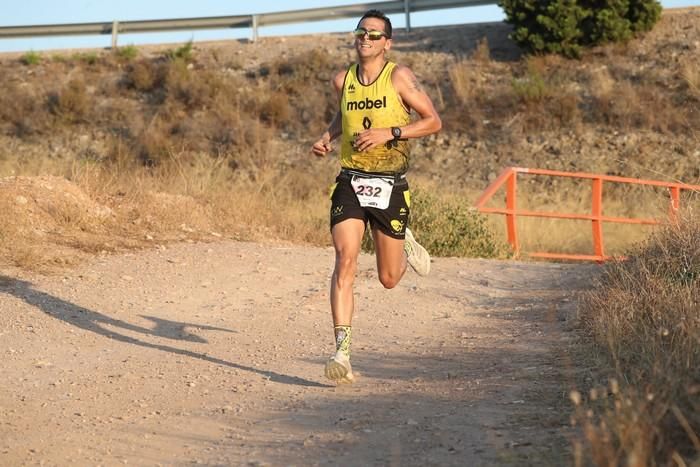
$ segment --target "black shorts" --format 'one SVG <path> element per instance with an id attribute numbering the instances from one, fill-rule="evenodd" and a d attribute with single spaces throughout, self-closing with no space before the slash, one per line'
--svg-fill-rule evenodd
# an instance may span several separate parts
<path id="1" fill-rule="evenodd" d="M 373 228 L 377 228 L 387 235 L 399 239 L 403 239 L 408 225 L 410 210 L 410 193 L 408 183 L 403 176 L 395 176 L 389 206 L 385 209 L 361 206 L 351 184 L 352 176 L 359 173 L 342 170 L 331 189 L 330 228 L 342 221 L 350 218 L 363 220 L 366 226 L 368 221 Z M 374 174 L 365 174 L 371 176 Z"/>

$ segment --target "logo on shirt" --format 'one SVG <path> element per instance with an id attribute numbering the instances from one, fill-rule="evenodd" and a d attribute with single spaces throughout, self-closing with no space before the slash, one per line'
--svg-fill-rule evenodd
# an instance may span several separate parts
<path id="1" fill-rule="evenodd" d="M 351 83 L 348 87 L 348 93 L 353 93 L 355 92 L 355 88 L 354 83 Z"/>
<path id="2" fill-rule="evenodd" d="M 383 108 L 387 107 L 386 100 L 386 95 L 382 99 L 378 99 L 372 100 L 367 97 L 362 101 L 347 101 L 346 111 L 376 109 Z"/>

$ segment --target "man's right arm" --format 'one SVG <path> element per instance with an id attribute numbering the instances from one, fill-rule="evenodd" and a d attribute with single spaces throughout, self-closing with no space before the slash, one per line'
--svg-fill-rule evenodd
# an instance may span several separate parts
<path id="1" fill-rule="evenodd" d="M 319 157 L 323 157 L 333 150 L 331 142 L 337 138 L 342 134 L 342 116 L 339 109 L 325 132 L 318 141 L 315 142 L 312 148 L 312 153 Z M 338 102 L 342 97 L 342 90 L 346 72 L 341 70 L 332 80 L 332 85 L 338 97 Z"/>

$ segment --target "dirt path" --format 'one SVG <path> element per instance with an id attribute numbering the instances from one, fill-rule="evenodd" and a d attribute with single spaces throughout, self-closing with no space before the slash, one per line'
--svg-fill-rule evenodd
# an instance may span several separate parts
<path id="1" fill-rule="evenodd" d="M 101 258 L 61 276 L 21 276 L 7 271 L 0 278 L 0 354 L 3 360 L 0 387 L 0 465 L 442 465 L 535 465 L 568 463 L 568 358 L 566 352 L 575 291 L 586 286 L 592 267 L 581 266 L 437 258 L 430 277 L 421 278 L 409 271 L 399 288 L 386 292 L 377 281 L 372 256 L 361 256 L 352 359 L 360 380 L 353 386 L 331 387 L 322 376 L 322 366 L 333 346 L 327 290 L 333 255 L 329 249 L 224 242 L 215 244 L 183 244 L 152 251 Z"/>

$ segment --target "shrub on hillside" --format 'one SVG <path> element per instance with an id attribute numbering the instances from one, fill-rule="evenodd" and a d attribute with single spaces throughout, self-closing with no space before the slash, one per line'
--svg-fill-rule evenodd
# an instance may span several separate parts
<path id="1" fill-rule="evenodd" d="M 190 62 L 194 58 L 193 53 L 193 41 L 191 40 L 174 50 L 170 50 L 166 51 L 165 55 L 168 59 L 173 60 L 181 60 L 186 62 Z"/>
<path id="2" fill-rule="evenodd" d="M 47 126 L 47 115 L 45 109 L 41 103 L 45 97 L 39 97 L 34 89 L 19 85 L 15 83 L 9 83 L 1 88 L 0 97 L 0 127 L 8 134 L 16 137 L 23 138 L 39 132 Z"/>
<path id="3" fill-rule="evenodd" d="M 29 51 L 23 55 L 20 59 L 21 63 L 28 66 L 35 65 L 41 63 L 42 59 L 41 55 L 34 51 Z"/>
<path id="4" fill-rule="evenodd" d="M 165 88 L 169 97 L 183 103 L 187 108 L 192 109 L 198 108 L 210 101 L 214 89 L 213 85 L 200 77 L 198 72 L 191 69 L 185 60 L 177 59 L 168 63 L 165 81 Z"/>
<path id="5" fill-rule="evenodd" d="M 502 257 L 507 253 L 507 246 L 497 241 L 489 227 L 484 216 L 470 209 L 471 201 L 460 197 L 448 198 L 434 194 L 428 189 L 411 189 L 411 219 L 410 228 L 414 231 L 418 241 L 434 256 L 447 257 L 489 258 Z M 368 251 L 374 250 L 371 240 L 367 234 L 363 242 L 363 250 Z"/>
<path id="6" fill-rule="evenodd" d="M 132 151 L 144 165 L 151 167 L 154 166 L 160 166 L 171 159 L 175 142 L 173 137 L 175 124 L 162 117 L 155 117 L 150 122 L 132 142 Z"/>
<path id="7" fill-rule="evenodd" d="M 152 61 L 153 60 L 144 59 L 131 64 L 128 68 L 125 75 L 124 84 L 128 87 L 143 92 L 149 92 L 153 91 L 161 86 L 165 80 L 166 71 L 166 66 Z"/>
<path id="8" fill-rule="evenodd" d="M 278 59 L 271 63 L 263 65 L 257 74 L 266 77 L 269 82 L 270 87 L 288 96 L 288 105 L 294 117 L 278 123 L 284 126 L 285 131 L 295 133 L 305 133 L 309 127 L 321 127 L 333 118 L 337 104 L 336 97 L 329 84 L 333 74 L 339 69 L 339 65 L 334 63 L 331 56 L 322 49 L 313 49 Z M 272 102 L 268 101 L 264 104 L 270 111 L 272 107 L 282 110 L 284 106 L 283 100 L 277 97 Z"/>
<path id="9" fill-rule="evenodd" d="M 96 52 L 86 52 L 84 53 L 77 53 L 72 56 L 72 59 L 77 62 L 82 62 L 88 65 L 96 65 L 100 62 L 102 57 Z"/>
<path id="10" fill-rule="evenodd" d="M 115 51 L 116 55 L 121 59 L 128 61 L 135 59 L 139 53 L 137 47 L 132 44 L 126 46 L 117 48 Z"/>
<path id="11" fill-rule="evenodd" d="M 660 17 L 661 7 L 657 0 L 501 0 L 499 4 L 506 14 L 506 21 L 515 27 L 510 37 L 528 51 L 534 53 L 556 53 L 569 57 L 578 57 L 584 47 L 611 42 L 625 41 L 631 38 L 634 34 L 650 30 Z"/>
<path id="12" fill-rule="evenodd" d="M 91 108 L 90 99 L 87 92 L 85 84 L 82 80 L 75 79 L 68 82 L 60 91 L 48 95 L 48 106 L 51 113 L 60 119 L 70 123 L 77 123 L 86 121 Z"/>
<path id="13" fill-rule="evenodd" d="M 262 120 L 273 125 L 282 125 L 290 118 L 291 112 L 288 95 L 285 93 L 277 91 L 270 94 L 262 105 L 260 111 L 260 115 Z"/>
<path id="14" fill-rule="evenodd" d="M 591 391 L 590 402 L 585 404 L 592 412 L 581 411 L 581 418 L 591 454 L 597 465 L 685 465 L 677 461 L 682 457 L 697 456 L 697 435 L 700 431 L 700 295 L 700 224 L 697 220 L 669 226 L 657 234 L 627 260 L 610 264 L 606 269 L 597 288 L 584 298 L 581 320 L 613 370 L 614 388 Z M 592 394 L 603 395 L 602 400 Z"/>

